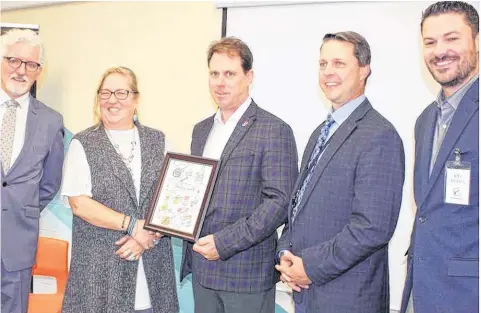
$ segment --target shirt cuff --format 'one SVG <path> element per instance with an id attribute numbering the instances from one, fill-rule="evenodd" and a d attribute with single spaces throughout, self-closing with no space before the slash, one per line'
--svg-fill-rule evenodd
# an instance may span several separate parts
<path id="1" fill-rule="evenodd" d="M 59 197 L 59 199 L 64 206 L 71 209 L 68 197 L 79 196 L 85 195 L 86 196 L 90 198 L 92 198 L 92 194 L 88 193 L 81 193 L 79 194 L 75 193 L 71 192 L 73 193 L 65 193 L 67 194 L 62 193 Z"/>
<path id="2" fill-rule="evenodd" d="M 277 253 L 276 258 L 276 263 L 279 264 L 280 264 L 280 259 L 284 253 L 285 252 L 289 250 L 286 249 L 282 249 L 284 250 L 281 250 Z"/>

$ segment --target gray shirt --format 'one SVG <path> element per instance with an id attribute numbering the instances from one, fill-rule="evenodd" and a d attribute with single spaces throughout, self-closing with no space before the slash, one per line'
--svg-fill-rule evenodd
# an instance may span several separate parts
<path id="1" fill-rule="evenodd" d="M 438 109 L 437 119 L 435 129 L 433 140 L 433 146 L 430 165 L 430 173 L 431 173 L 439 151 L 439 149 L 442 144 L 443 140 L 452 120 L 458 106 L 462 99 L 465 95 L 468 90 L 472 85 L 478 78 L 480 74 L 477 74 L 472 78 L 463 86 L 453 94 L 450 97 L 446 98 L 441 90 L 438 95 L 436 102 Z"/>

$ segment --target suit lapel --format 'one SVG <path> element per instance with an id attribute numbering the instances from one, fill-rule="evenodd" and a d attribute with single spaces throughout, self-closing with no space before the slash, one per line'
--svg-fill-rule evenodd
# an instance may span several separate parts
<path id="1" fill-rule="evenodd" d="M 372 107 L 367 99 L 348 117 L 348 118 L 336 131 L 329 140 L 328 145 L 323 152 L 309 182 L 302 200 L 299 206 L 299 212 L 305 205 L 310 195 L 313 191 L 324 170 L 332 158 L 355 129 L 357 126 L 357 122 L 364 117 L 364 116 Z"/>
<path id="2" fill-rule="evenodd" d="M 305 149 L 305 151 L 301 164 L 301 172 L 303 172 L 307 171 L 307 165 L 310 158 L 317 142 L 323 126 L 324 126 L 325 122 L 322 123 L 322 124 L 317 127 L 311 136 L 311 137 Z"/>
<path id="3" fill-rule="evenodd" d="M 253 100 L 248 108 L 241 118 L 237 124 L 224 149 L 221 156 L 221 160 L 225 160 L 229 158 L 234 149 L 239 143 L 244 136 L 253 124 L 256 118 L 257 106 Z M 222 171 L 225 162 L 221 162 L 220 166 L 219 171 Z"/>
<path id="4" fill-rule="evenodd" d="M 27 153 L 31 146 L 32 146 L 36 131 L 39 118 L 38 119 L 38 114 L 37 110 L 39 109 L 39 105 L 38 101 L 34 98 L 30 96 L 29 105 L 29 110 L 27 114 L 27 122 L 25 134 L 25 138 L 24 143 L 20 152 L 14 163 L 12 165 L 9 170 L 9 173 L 14 171 L 13 170 L 17 167 L 21 160 Z"/>
<path id="5" fill-rule="evenodd" d="M 307 174 L 307 166 L 310 156 L 311 156 L 323 126 L 325 122 L 324 122 L 316 128 L 311 136 L 305 149 L 301 163 L 300 172 L 294 185 L 292 194 L 290 199 L 294 199 L 298 190 L 301 186 L 302 182 Z M 288 217 L 289 221 L 291 220 L 293 207 L 289 202 L 288 213 Z"/>
<path id="6" fill-rule="evenodd" d="M 208 137 L 213 126 L 214 120 L 214 116 L 210 118 L 204 123 L 200 125 L 196 128 L 196 132 L 193 135 L 191 151 L 191 154 L 197 156 L 202 156 Z"/>
<path id="7" fill-rule="evenodd" d="M 420 146 L 419 156 L 420 160 L 420 164 L 419 168 L 421 177 L 421 184 L 420 188 L 421 192 L 421 196 L 425 195 L 425 190 L 427 190 L 430 176 L 430 166 L 433 147 L 433 137 L 436 125 L 435 126 L 437 114 L 436 107 L 432 107 L 434 108 L 428 112 L 426 121 L 423 126 L 423 137 Z"/>
<path id="8" fill-rule="evenodd" d="M 125 188 L 136 205 L 137 205 L 137 199 L 133 179 L 127 167 L 115 149 L 108 136 L 103 126 L 100 126 L 97 131 L 99 131 L 102 142 L 104 147 L 106 147 L 105 151 L 106 157 L 107 155 L 106 161 L 111 165 L 112 171 L 117 178 L 122 182 Z"/>
<path id="9" fill-rule="evenodd" d="M 461 101 L 454 115 L 451 123 L 439 150 L 427 187 L 422 200 L 419 206 L 420 206 L 433 187 L 444 167 L 446 162 L 450 156 L 455 144 L 473 116 L 478 111 L 479 105 L 479 80 L 476 80 Z M 429 171 L 429 164 L 428 169 Z"/>

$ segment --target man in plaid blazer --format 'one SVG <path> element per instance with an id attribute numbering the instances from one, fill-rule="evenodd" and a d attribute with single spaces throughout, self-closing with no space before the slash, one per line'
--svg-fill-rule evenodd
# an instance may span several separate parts
<path id="1" fill-rule="evenodd" d="M 327 121 L 316 129 L 309 140 L 302 162 L 300 177 L 296 185 L 288 223 L 279 242 L 280 265 L 276 267 L 282 272 L 281 280 L 288 283 L 294 290 L 296 313 L 389 313 L 388 244 L 395 228 L 401 203 L 404 174 L 404 153 L 401 139 L 392 125 L 372 107 L 369 101 L 364 95 L 365 83 L 370 73 L 370 48 L 364 37 L 352 31 L 326 35 L 320 52 L 319 83 L 326 96 L 333 103 Z"/>
<path id="2" fill-rule="evenodd" d="M 210 76 L 209 81 L 212 96 L 219 108 L 215 115 L 199 123 L 194 127 L 191 146 L 192 154 L 221 160 L 218 176 L 201 232 L 201 238 L 193 245 L 184 241 L 181 280 L 189 273 L 193 272 L 193 288 L 196 313 L 273 313 L 275 309 L 275 284 L 280 278 L 274 267 L 277 238 L 276 229 L 286 221 L 290 194 L 298 174 L 296 144 L 291 128 L 283 121 L 257 106 L 248 93 L 253 77 L 251 52 L 245 43 L 238 39 L 231 37 L 212 43 L 208 53 L 208 60 Z"/>

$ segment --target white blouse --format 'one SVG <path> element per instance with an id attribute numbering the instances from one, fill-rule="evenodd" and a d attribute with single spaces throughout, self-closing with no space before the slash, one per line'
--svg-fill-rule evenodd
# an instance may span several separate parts
<path id="1" fill-rule="evenodd" d="M 70 144 L 64 163 L 61 193 L 62 200 L 67 207 L 70 207 L 68 201 L 67 197 L 85 195 L 92 198 L 92 190 L 91 173 L 90 169 L 83 146 L 77 139 L 73 139 Z M 131 141 L 135 138 L 136 143 L 133 153 L 133 158 L 130 164 L 133 174 L 133 179 L 138 203 L 139 199 L 141 172 L 141 154 L 139 134 L 136 128 L 128 130 L 106 130 L 113 145 L 117 144 L 122 155 L 127 159 L 130 155 L 132 150 Z M 135 304 L 135 310 L 143 310 L 151 308 L 150 296 L 145 274 L 142 257 L 140 257 L 138 263 L 139 264 L 136 283 Z"/>

